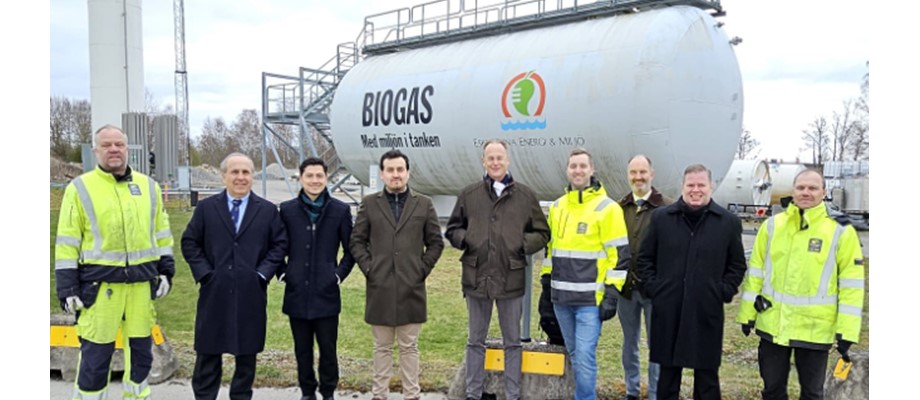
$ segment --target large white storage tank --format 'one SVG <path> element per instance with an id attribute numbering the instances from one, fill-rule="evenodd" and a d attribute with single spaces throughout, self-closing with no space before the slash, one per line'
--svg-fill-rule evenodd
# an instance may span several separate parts
<path id="1" fill-rule="evenodd" d="M 91 122 L 93 131 L 106 124 L 119 125 L 122 120 L 122 113 L 135 111 L 140 112 L 144 110 L 144 78 L 143 61 L 141 0 L 87 0 L 89 23 L 90 80 L 92 109 Z"/>
<path id="2" fill-rule="evenodd" d="M 587 148 L 593 155 L 598 175 L 613 197 L 628 191 L 625 168 L 631 155 L 642 152 L 652 158 L 656 172 L 656 187 L 671 196 L 678 194 L 683 169 L 691 163 L 705 163 L 716 178 L 726 175 L 741 131 L 743 101 L 741 75 L 730 40 L 710 15 L 694 7 L 676 6 L 667 8 L 517 32 L 370 57 L 353 68 L 339 85 L 331 110 L 332 133 L 338 154 L 350 171 L 365 185 L 369 179 L 369 165 L 377 163 L 380 155 L 391 148 L 399 148 L 410 156 L 413 188 L 427 194 L 454 195 L 463 187 L 482 178 L 481 142 L 494 137 L 511 141 L 512 175 L 534 188 L 542 200 L 556 199 L 566 186 L 565 167 L 568 152 L 577 145 Z"/>
<path id="3" fill-rule="evenodd" d="M 769 166 L 765 160 L 734 160 L 727 174 L 713 194 L 713 198 L 719 203 L 724 206 L 731 204 L 763 206 L 770 205 L 773 184 L 771 179 Z"/>
<path id="4" fill-rule="evenodd" d="M 773 189 L 771 195 L 771 205 L 781 204 L 781 199 L 785 197 L 790 197 L 793 195 L 794 181 L 795 177 L 802 171 L 806 169 L 805 165 L 790 163 L 788 164 L 770 163 L 770 171 L 773 182 Z"/>

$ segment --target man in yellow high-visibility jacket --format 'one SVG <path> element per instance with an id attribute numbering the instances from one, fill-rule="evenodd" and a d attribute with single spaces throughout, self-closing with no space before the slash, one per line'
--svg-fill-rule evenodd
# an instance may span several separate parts
<path id="1" fill-rule="evenodd" d="M 594 176 L 594 163 L 586 149 L 576 148 L 570 154 L 567 164 L 566 173 L 569 183 L 566 193 L 550 206 L 548 219 L 551 235 L 541 275 L 550 275 L 551 297 L 554 310 L 575 375 L 575 400 L 595 399 L 596 395 L 596 378 L 597 372 L 596 349 L 603 322 L 615 316 L 618 290 L 622 289 L 626 280 L 630 257 L 627 229 L 620 205 L 608 197 L 606 190 Z"/>
<path id="2" fill-rule="evenodd" d="M 126 135 L 117 127 L 105 125 L 96 132 L 94 151 L 98 164 L 96 168 L 76 178 L 66 187 L 60 211 L 55 250 L 55 276 L 58 296 L 65 311 L 77 314 L 77 330 L 81 347 L 74 399 L 105 399 L 109 381 L 111 358 L 114 351 L 117 332 L 121 327 L 124 346 L 125 366 L 123 397 L 127 399 L 147 399 L 150 394 L 147 378 L 153 361 L 151 329 L 155 321 L 154 299 L 162 298 L 168 293 L 175 268 L 172 254 L 173 240 L 157 183 L 145 175 L 132 171 L 127 162 L 128 148 Z"/>
<path id="3" fill-rule="evenodd" d="M 806 170 L 795 176 L 793 202 L 784 213 L 772 217 L 764 223 L 758 233 L 743 286 L 742 300 L 737 319 L 745 336 L 753 329 L 761 338 L 758 357 L 760 370 L 764 383 L 763 399 L 788 399 L 787 384 L 790 367 L 790 357 L 794 354 L 803 399 L 822 399 L 829 350 L 836 340 L 838 351 L 845 361 L 849 361 L 848 350 L 859 338 L 864 297 L 864 275 L 863 258 L 858 237 L 845 215 L 829 210 L 824 203 L 825 183 L 821 175 L 813 170 Z"/>

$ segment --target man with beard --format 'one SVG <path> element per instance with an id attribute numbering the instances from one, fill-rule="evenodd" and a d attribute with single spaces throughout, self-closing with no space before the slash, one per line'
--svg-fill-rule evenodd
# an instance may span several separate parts
<path id="1" fill-rule="evenodd" d="M 639 341 L 641 336 L 642 314 L 645 315 L 646 336 L 649 337 L 652 308 L 651 300 L 641 294 L 641 282 L 638 278 L 636 260 L 642 238 L 651 219 L 651 215 L 656 209 L 673 203 L 673 199 L 663 195 L 652 185 L 655 174 L 651 161 L 647 156 L 640 154 L 631 158 L 628 164 L 628 180 L 631 191 L 618 202 L 622 208 L 628 233 L 630 252 L 633 256 L 630 260 L 629 271 L 617 305 L 617 311 L 623 331 L 622 360 L 627 393 L 623 400 L 638 400 L 640 393 L 641 379 Z M 649 361 L 648 370 L 648 400 L 656 400 L 657 386 L 659 374 L 659 364 Z"/>
<path id="2" fill-rule="evenodd" d="M 394 148 L 380 157 L 380 176 L 386 185 L 384 190 L 364 197 L 358 211 L 349 247 L 367 281 L 365 320 L 371 326 L 374 339 L 374 378 L 372 386 L 373 400 L 385 400 L 388 394 L 394 342 L 399 345 L 399 370 L 404 399 L 409 400 L 420 399 L 418 338 L 423 323 L 427 321 L 427 293 L 425 281 L 435 266 L 444 246 L 436 211 L 430 198 L 409 189 L 409 157 Z"/>

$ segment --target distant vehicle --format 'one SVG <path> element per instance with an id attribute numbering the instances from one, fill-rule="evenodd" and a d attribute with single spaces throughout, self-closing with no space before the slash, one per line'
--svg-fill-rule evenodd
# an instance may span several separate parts
<path id="1" fill-rule="evenodd" d="M 834 202 L 826 199 L 825 202 L 832 210 L 839 211 L 846 213 L 849 215 L 851 223 L 857 231 L 868 231 L 869 229 L 868 211 L 865 212 L 865 214 L 859 213 L 852 213 L 845 210 L 841 210 Z"/>

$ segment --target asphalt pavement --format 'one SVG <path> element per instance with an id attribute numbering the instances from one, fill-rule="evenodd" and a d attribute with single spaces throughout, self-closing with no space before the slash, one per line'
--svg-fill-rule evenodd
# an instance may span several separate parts
<path id="1" fill-rule="evenodd" d="M 171 400 L 194 399 L 190 381 L 186 380 L 173 379 L 156 385 L 151 385 L 151 399 L 166 399 Z M 294 387 L 287 388 L 254 388 L 253 400 L 299 400 L 301 396 L 300 388 Z M 52 378 L 50 382 L 52 400 L 60 400 L 71 399 L 73 392 L 73 382 Z M 335 393 L 335 398 L 341 400 L 370 400 L 373 396 L 369 393 L 362 393 L 351 391 L 340 391 Z M 122 400 L 122 381 L 114 380 L 110 383 L 108 396 L 108 400 Z M 440 393 L 423 393 L 420 400 L 442 400 L 447 399 L 447 395 Z M 228 386 L 222 386 L 217 399 L 229 399 Z M 404 400 L 402 394 L 390 393 L 388 400 Z M 318 394 L 318 398 L 323 398 Z"/>

